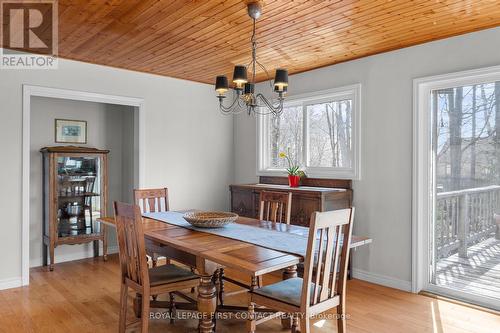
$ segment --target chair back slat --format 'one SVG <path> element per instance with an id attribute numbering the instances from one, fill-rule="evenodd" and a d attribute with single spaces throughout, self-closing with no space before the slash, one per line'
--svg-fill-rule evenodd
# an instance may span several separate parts
<path id="1" fill-rule="evenodd" d="M 140 208 L 136 205 L 132 205 L 123 203 L 115 202 L 114 205 L 117 234 L 119 250 L 119 255 L 121 271 L 123 279 L 127 278 L 140 285 L 149 285 L 148 265 L 146 259 L 146 255 Z"/>
<path id="2" fill-rule="evenodd" d="M 263 191 L 260 193 L 259 218 L 262 220 L 272 221 L 273 222 L 290 224 L 291 207 L 292 199 L 292 193 L 278 192 Z"/>
<path id="3" fill-rule="evenodd" d="M 331 297 L 335 296 L 336 288 L 337 290 L 335 283 L 337 280 L 337 276 L 339 265 L 339 260 L 335 261 L 332 270 L 332 275 L 333 273 L 332 281 L 330 285 L 330 297 Z M 333 257 L 338 257 L 341 250 L 341 244 L 342 240 L 341 238 L 342 234 L 340 225 L 336 227 L 335 242 L 335 247 Z"/>
<path id="4" fill-rule="evenodd" d="M 317 300 L 318 292 L 321 287 L 320 282 L 320 278 L 321 274 L 319 273 L 322 269 L 323 259 L 324 247 L 325 239 L 324 235 L 326 230 L 324 229 L 320 229 L 319 232 L 319 248 L 317 258 L 318 256 L 316 268 L 317 266 L 317 273 L 314 280 L 314 289 L 313 295 L 312 304 L 316 304 Z"/>
<path id="5" fill-rule="evenodd" d="M 354 213 L 354 208 L 325 212 L 315 212 L 311 219 L 307 251 L 305 261 L 304 280 L 302 294 L 302 302 L 301 307 L 306 308 L 313 307 L 338 296 L 345 297 L 345 285 L 347 278 L 347 265 L 351 240 L 352 228 L 352 221 Z"/>
<path id="6" fill-rule="evenodd" d="M 134 200 L 135 204 L 139 206 L 142 213 L 147 213 L 167 211 L 169 210 L 168 189 L 166 188 L 162 188 L 158 189 L 138 189 L 134 190 Z"/>
<path id="7" fill-rule="evenodd" d="M 325 261 L 324 268 L 321 269 L 323 272 L 320 285 L 325 287 L 321 289 L 321 292 L 319 298 L 319 302 L 322 302 L 329 298 L 329 294 L 328 289 L 331 288 L 330 281 L 330 275 L 326 272 L 331 272 L 331 268 L 334 255 L 334 250 L 335 242 L 327 242 L 325 253 Z M 338 227 L 328 228 L 328 232 L 327 239 L 333 239 L 336 233 Z M 335 272 L 332 273 L 335 274 Z M 335 279 L 335 277 L 332 278 Z"/>

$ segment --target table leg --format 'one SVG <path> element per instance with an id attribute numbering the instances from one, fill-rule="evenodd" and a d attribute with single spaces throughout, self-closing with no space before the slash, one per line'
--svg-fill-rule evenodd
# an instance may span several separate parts
<path id="1" fill-rule="evenodd" d="M 257 288 L 259 287 L 259 277 L 253 276 L 251 277 L 251 281 L 250 290 L 252 291 Z"/>
<path id="2" fill-rule="evenodd" d="M 219 301 L 221 306 L 224 306 L 224 294 L 225 290 L 224 281 L 224 268 L 221 268 L 220 267 L 218 277 L 219 275 Z"/>
<path id="3" fill-rule="evenodd" d="M 284 270 L 282 278 L 285 280 L 298 277 L 297 270 L 297 265 L 296 265 L 288 267 Z"/>
<path id="4" fill-rule="evenodd" d="M 214 332 L 214 324 L 213 320 L 216 307 L 217 298 L 216 297 L 216 290 L 212 275 L 202 275 L 200 278 L 200 283 L 198 287 L 198 310 L 200 314 L 199 333 L 210 333 Z"/>
<path id="5" fill-rule="evenodd" d="M 283 275 L 283 280 L 292 279 L 290 278 L 295 278 L 298 276 L 297 271 L 297 267 L 296 265 L 288 267 L 284 270 Z M 282 318 L 281 321 L 282 327 L 286 329 L 290 329 L 292 326 L 291 318 Z"/>

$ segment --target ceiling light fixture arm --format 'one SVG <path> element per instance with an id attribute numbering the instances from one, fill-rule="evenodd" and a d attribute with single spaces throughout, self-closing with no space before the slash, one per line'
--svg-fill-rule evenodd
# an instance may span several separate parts
<path id="1" fill-rule="evenodd" d="M 256 20 L 261 16 L 261 8 L 258 2 L 254 2 L 247 5 L 248 15 L 252 18 L 251 55 L 251 60 L 246 66 L 240 65 L 235 66 L 233 77 L 233 100 L 230 106 L 224 106 L 223 102 L 225 94 L 229 89 L 227 77 L 223 75 L 217 77 L 215 88 L 218 94 L 219 103 L 221 112 L 225 114 L 236 114 L 241 112 L 246 109 L 248 114 L 260 114 L 264 115 L 269 114 L 279 115 L 283 111 L 284 95 L 286 94 L 288 86 L 288 73 L 286 69 L 276 69 L 274 80 L 271 79 L 267 70 L 257 59 Z M 271 90 L 278 95 L 277 103 L 270 100 L 260 93 L 255 93 L 257 70 L 259 67 L 265 74 L 270 85 Z M 250 81 L 247 78 L 247 68 L 251 69 Z"/>

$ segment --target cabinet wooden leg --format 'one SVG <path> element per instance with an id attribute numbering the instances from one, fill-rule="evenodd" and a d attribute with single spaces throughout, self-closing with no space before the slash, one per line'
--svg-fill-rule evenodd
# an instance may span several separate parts
<path id="1" fill-rule="evenodd" d="M 102 230 L 103 236 L 103 260 L 106 261 L 107 261 L 108 248 L 107 233 L 107 226 L 103 223 L 101 223 Z"/>
<path id="2" fill-rule="evenodd" d="M 93 240 L 93 245 L 94 257 L 99 257 L 99 242 L 100 241 L 96 240 L 94 242 Z"/>
<path id="3" fill-rule="evenodd" d="M 198 310 L 200 314 L 201 318 L 200 317 L 199 332 L 202 333 L 210 333 L 214 332 L 214 324 L 213 319 L 216 308 L 216 290 L 215 286 L 213 282 L 212 275 L 204 275 L 200 277 L 200 283 L 198 287 Z"/>
<path id="4" fill-rule="evenodd" d="M 292 279 L 290 278 L 295 278 L 298 276 L 297 271 L 297 266 L 295 265 L 285 269 L 282 276 L 283 280 Z M 282 318 L 281 321 L 282 327 L 286 329 L 290 329 L 292 326 L 291 318 Z"/>
<path id="5" fill-rule="evenodd" d="M 48 254 L 48 246 L 44 243 L 42 247 L 43 266 L 47 266 L 48 262 L 48 258 L 47 260 Z"/>
<path id="6" fill-rule="evenodd" d="M 54 270 L 54 259 L 55 261 L 54 255 L 55 249 L 53 244 L 52 243 L 49 247 L 49 253 L 50 259 L 49 266 L 49 270 L 52 271 Z"/>

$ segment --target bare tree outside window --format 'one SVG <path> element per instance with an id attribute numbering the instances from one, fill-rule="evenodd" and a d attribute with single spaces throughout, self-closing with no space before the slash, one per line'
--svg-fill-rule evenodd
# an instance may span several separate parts
<path id="1" fill-rule="evenodd" d="M 500 122 L 499 107 L 496 97 L 500 90 L 500 82 L 438 90 L 433 93 L 433 102 L 435 111 L 436 159 L 436 180 L 438 191 L 444 191 L 459 190 L 484 186 L 500 183 L 499 157 L 500 153 Z"/>
<path id="2" fill-rule="evenodd" d="M 272 168 L 283 169 L 286 167 L 286 161 L 279 157 L 279 152 L 286 152 L 294 164 L 295 163 L 303 165 L 303 117 L 302 106 L 292 106 L 290 107 L 286 107 L 279 117 L 273 116 L 269 123 L 270 129 L 269 127 L 270 138 L 269 142 L 270 162 Z"/>
<path id="3" fill-rule="evenodd" d="M 315 167 L 334 167 L 347 168 L 351 167 L 352 162 L 351 131 L 352 126 L 351 121 L 352 100 L 343 100 L 311 105 L 307 106 L 309 142 L 309 161 L 308 166 Z"/>

